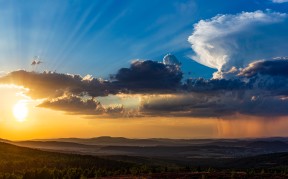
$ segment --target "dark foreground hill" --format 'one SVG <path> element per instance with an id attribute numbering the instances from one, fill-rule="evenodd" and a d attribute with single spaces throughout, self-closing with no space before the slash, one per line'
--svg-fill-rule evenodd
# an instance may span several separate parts
<path id="1" fill-rule="evenodd" d="M 111 176 L 119 174 L 125 174 L 134 167 L 136 168 L 136 165 L 128 162 L 124 162 L 85 155 L 68 154 L 48 152 L 38 150 L 15 146 L 7 143 L 0 142 L 0 178 L 37 178 L 41 179 L 50 178 L 75 178 L 86 177 L 107 176 Z"/>
<path id="2" fill-rule="evenodd" d="M 200 159 L 195 158 L 182 162 L 174 160 L 169 160 L 162 158 L 154 158 L 131 156 L 111 156 L 101 157 L 85 155 L 57 153 L 53 152 L 48 152 L 39 150 L 16 146 L 2 142 L 0 142 L 0 179 L 37 178 L 41 179 L 56 178 L 102 178 L 100 177 L 109 178 L 135 178 L 139 177 L 148 178 L 201 178 L 205 177 L 216 178 L 275 178 L 288 178 L 288 153 L 280 153 L 268 154 L 250 157 L 240 158 L 217 159 L 213 158 L 207 159 L 200 158 Z"/>

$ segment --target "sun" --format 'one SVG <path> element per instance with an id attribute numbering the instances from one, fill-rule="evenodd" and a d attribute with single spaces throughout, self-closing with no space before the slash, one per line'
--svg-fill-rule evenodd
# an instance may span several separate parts
<path id="1" fill-rule="evenodd" d="M 25 121 L 28 114 L 28 109 L 25 102 L 21 101 L 20 101 L 16 103 L 13 108 L 13 114 L 17 121 L 19 122 L 23 122 Z"/>

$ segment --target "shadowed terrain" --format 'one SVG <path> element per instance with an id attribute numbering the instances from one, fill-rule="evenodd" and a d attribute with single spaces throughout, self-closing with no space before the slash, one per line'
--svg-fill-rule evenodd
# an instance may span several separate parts
<path id="1" fill-rule="evenodd" d="M 109 137 L 104 137 L 92 138 L 88 139 L 72 138 L 51 139 L 41 140 L 20 141 L 14 142 L 10 141 L 11 144 L 27 147 L 59 152 L 95 155 L 124 155 L 133 156 L 156 157 L 160 157 L 172 159 L 182 160 L 186 161 L 192 158 L 231 158 L 246 157 L 264 154 L 283 152 L 288 152 L 288 138 L 273 138 L 251 139 L 155 139 L 131 139 L 120 137 Z"/>
<path id="2" fill-rule="evenodd" d="M 256 177 L 267 178 L 276 176 L 279 178 L 286 178 L 288 171 L 288 152 L 268 154 L 247 157 L 223 158 L 200 158 L 194 157 L 183 159 L 178 159 L 171 157 L 157 156 L 153 156 L 113 155 L 107 155 L 99 157 L 88 155 L 70 154 L 42 151 L 38 149 L 33 149 L 21 147 L 6 143 L 0 141 L 0 178 L 92 178 L 96 177 L 111 178 L 117 178 L 120 176 L 123 178 L 133 178 L 141 176 L 145 178 L 201 178 L 206 177 L 219 178 L 243 178 Z M 62 146 L 65 148 L 74 147 L 82 147 L 87 148 L 87 146 L 82 144 L 63 142 L 25 142 L 26 145 L 30 144 L 42 144 L 41 147 Z M 158 147 L 157 151 L 164 153 L 177 153 L 183 149 L 178 147 L 164 148 Z M 151 146 L 143 153 L 150 153 Z M 259 142 L 254 142 L 253 144 L 259 146 Z M 281 147 L 283 143 L 279 143 Z M 138 150 L 133 149 L 134 152 Z M 19 143 L 24 144 L 24 142 Z"/>

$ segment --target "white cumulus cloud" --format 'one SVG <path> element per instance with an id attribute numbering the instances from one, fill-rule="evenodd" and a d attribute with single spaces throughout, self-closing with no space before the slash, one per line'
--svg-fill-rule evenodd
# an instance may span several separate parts
<path id="1" fill-rule="evenodd" d="M 200 21 L 194 25 L 194 30 L 191 36 L 189 36 L 188 41 L 192 44 L 192 48 L 196 54 L 196 55 L 191 58 L 199 63 L 212 68 L 218 69 L 218 71 L 227 71 L 234 67 L 240 68 L 257 59 L 270 58 L 277 56 L 288 56 L 288 42 L 287 44 L 288 37 L 287 33 L 288 29 L 288 21 L 287 19 L 288 15 L 284 13 L 265 11 L 256 11 L 254 12 L 244 12 L 234 15 L 218 15 L 210 19 Z"/>

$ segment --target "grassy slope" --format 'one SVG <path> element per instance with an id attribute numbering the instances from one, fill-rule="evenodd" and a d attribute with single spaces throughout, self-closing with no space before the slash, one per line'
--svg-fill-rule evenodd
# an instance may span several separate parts
<path id="1" fill-rule="evenodd" d="M 48 152 L 16 146 L 9 144 L 0 142 L 0 172 L 10 172 L 24 170 L 34 168 L 45 168 L 43 167 L 52 168 L 62 169 L 69 168 L 93 168 L 91 167 L 98 168 L 102 168 L 110 170 L 115 170 L 123 168 L 128 168 L 133 166 L 133 164 L 126 162 L 121 162 L 108 159 L 105 159 L 93 156 L 78 155 L 72 154 L 65 154 Z"/>

